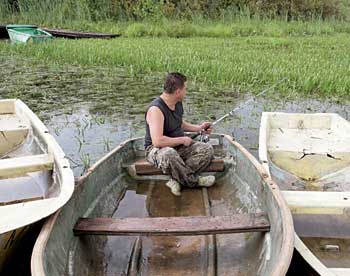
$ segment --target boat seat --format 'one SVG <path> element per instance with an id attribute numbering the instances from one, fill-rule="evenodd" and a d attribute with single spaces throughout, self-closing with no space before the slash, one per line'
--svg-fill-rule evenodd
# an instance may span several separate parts
<path id="1" fill-rule="evenodd" d="M 13 150 L 21 144 L 22 144 L 28 135 L 30 128 L 29 124 L 23 120 L 19 118 L 14 114 L 8 112 L 12 112 L 11 107 L 7 106 L 3 104 L 0 104 L 0 156 L 5 155 Z"/>
<path id="2" fill-rule="evenodd" d="M 12 177 L 25 174 L 31 172 L 39 171 L 44 170 L 53 170 L 53 156 L 46 154 L 41 154 L 39 155 L 35 155 L 19 157 L 3 159 L 0 159 L 0 178 Z"/>
<path id="3" fill-rule="evenodd" d="M 143 160 L 139 160 L 134 163 L 134 168 L 137 175 L 157 175 L 164 174 L 161 169 L 160 169 L 156 167 L 150 163 L 145 159 L 141 159 Z M 223 159 L 213 159 L 209 165 L 204 171 L 205 172 L 220 172 L 224 171 L 225 167 L 225 164 Z"/>
<path id="4" fill-rule="evenodd" d="M 130 218 L 124 218 L 120 219 L 110 218 L 80 218 L 74 227 L 74 235 L 121 235 L 125 236 L 142 235 L 148 236 L 175 235 L 181 236 L 186 235 L 198 235 L 221 234 L 252 232 L 266 232 L 270 230 L 270 225 L 265 213 L 257 213 L 255 214 L 236 214 L 228 216 L 197 216 L 175 217 Z"/>

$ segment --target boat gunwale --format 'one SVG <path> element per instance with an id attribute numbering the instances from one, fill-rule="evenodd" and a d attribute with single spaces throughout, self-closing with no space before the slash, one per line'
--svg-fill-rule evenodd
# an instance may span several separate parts
<path id="1" fill-rule="evenodd" d="M 21 28 L 38 28 L 38 26 L 34 25 L 26 24 L 28 25 L 24 24 L 8 24 L 7 26 L 6 24 L 6 29 Z"/>
<path id="2" fill-rule="evenodd" d="M 278 186 L 271 178 L 262 165 L 251 153 L 240 144 L 234 140 L 231 136 L 225 135 L 228 140 L 235 146 L 249 159 L 260 174 L 263 177 L 265 185 L 271 192 L 275 198 L 280 208 L 282 220 L 283 233 L 284 233 L 282 242 L 283 248 L 281 248 L 280 259 L 289 260 L 288 266 L 284 265 L 280 267 L 276 266 L 276 270 L 272 272 L 271 276 L 285 275 L 288 271 L 289 265 L 292 259 L 293 251 L 291 248 L 294 248 L 294 226 L 292 216 L 289 208 Z M 286 262 L 283 263 L 286 264 Z"/>
<path id="3" fill-rule="evenodd" d="M 278 205 L 282 220 L 283 239 L 281 243 L 282 246 L 280 250 L 279 258 L 284 260 L 283 265 L 276 265 L 274 271 L 269 275 L 274 276 L 286 275 L 292 258 L 294 246 L 294 228 L 291 214 L 286 202 L 278 187 L 272 180 L 261 164 L 256 159 L 252 154 L 230 136 L 225 134 L 211 134 L 214 135 L 218 135 L 224 138 L 241 152 L 253 165 L 261 176 L 263 185 L 269 189 L 276 201 L 277 205 Z M 34 246 L 31 261 L 31 274 L 37 276 L 45 276 L 46 274 L 44 268 L 44 252 L 52 230 L 62 208 L 49 218 L 45 223 L 38 237 Z M 88 178 L 94 170 L 95 170 L 105 161 L 114 155 L 129 143 L 142 139 L 144 137 L 137 137 L 135 138 L 128 139 L 118 145 L 112 150 L 92 165 L 83 176 L 79 177 L 76 181 L 76 187 L 85 184 L 84 180 Z"/>
<path id="4" fill-rule="evenodd" d="M 28 37 L 38 37 L 42 38 L 46 37 L 49 38 L 53 38 L 53 36 L 48 32 L 39 28 L 27 28 L 30 29 L 38 29 L 43 34 L 31 34 L 17 30 L 13 28 L 9 28 L 8 31 L 9 32 L 10 32 L 21 35 Z"/>

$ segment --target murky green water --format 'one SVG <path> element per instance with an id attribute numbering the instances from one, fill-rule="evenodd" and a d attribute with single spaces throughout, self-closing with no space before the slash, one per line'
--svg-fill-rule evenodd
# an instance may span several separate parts
<path id="1" fill-rule="evenodd" d="M 128 138 L 144 134 L 144 111 L 148 103 L 162 91 L 163 74 L 149 74 L 141 76 L 134 76 L 120 68 L 115 68 L 68 66 L 59 66 L 39 64 L 28 59 L 0 56 L 1 71 L 0 78 L 0 98 L 20 98 L 42 119 L 55 137 L 69 158 L 76 176 L 81 175 L 85 169 L 119 143 Z M 336 112 L 348 120 L 350 116 L 349 102 L 337 103 L 328 100 L 306 99 L 292 99 L 280 98 L 277 92 L 271 91 L 258 99 L 252 104 L 237 111 L 235 116 L 216 126 L 215 131 L 234 135 L 236 139 L 256 156 L 258 147 L 258 130 L 260 122 L 260 115 L 262 111 L 314 112 Z M 192 122 L 199 122 L 205 120 L 215 120 L 251 96 L 229 88 L 208 88 L 189 82 L 187 98 L 185 105 L 185 119 Z"/>

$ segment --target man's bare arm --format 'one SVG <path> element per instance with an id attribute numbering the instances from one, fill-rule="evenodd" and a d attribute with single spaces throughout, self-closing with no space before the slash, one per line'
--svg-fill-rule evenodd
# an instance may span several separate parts
<path id="1" fill-rule="evenodd" d="M 150 129 L 150 133 L 152 141 L 153 146 L 161 148 L 164 147 L 174 147 L 183 144 L 187 146 L 192 142 L 191 138 L 187 137 L 178 137 L 174 138 L 165 136 L 164 137 L 163 132 L 164 116 L 160 109 L 157 106 L 153 106 L 149 108 L 149 109 L 146 116 L 146 120 L 148 124 Z"/>
<path id="2" fill-rule="evenodd" d="M 197 132 L 201 130 L 200 125 L 197 125 L 189 123 L 185 121 L 183 121 L 182 124 L 182 126 L 181 126 L 184 130 L 185 131 L 193 132 Z"/>

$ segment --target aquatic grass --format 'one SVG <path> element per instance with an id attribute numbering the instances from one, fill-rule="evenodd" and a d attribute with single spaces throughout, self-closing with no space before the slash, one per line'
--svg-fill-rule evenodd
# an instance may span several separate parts
<path id="1" fill-rule="evenodd" d="M 316 97 L 322 96 L 349 97 L 350 85 L 350 54 L 348 48 L 350 37 L 344 34 L 331 35 L 333 36 L 287 37 L 281 38 L 257 36 L 253 37 L 219 38 L 122 38 L 111 40 L 72 40 L 57 39 L 49 43 L 30 45 L 18 45 L 0 44 L 0 55 L 20 55 L 30 57 L 39 62 L 44 62 L 50 65 L 61 64 L 69 64 L 79 66 L 91 66 L 122 67 L 126 68 L 130 74 L 136 76 L 151 73 L 162 74 L 169 71 L 180 71 L 188 75 L 192 82 L 209 86 L 229 87 L 246 91 L 259 91 L 285 77 L 289 79 L 275 89 L 289 96 L 297 96 L 308 95 Z M 213 95 L 214 98 L 221 95 Z"/>
<path id="2" fill-rule="evenodd" d="M 73 137 L 75 137 L 75 138 L 78 142 L 79 143 L 78 152 L 80 152 L 84 143 L 83 144 L 84 141 L 80 138 L 79 134 Z"/>
<path id="3" fill-rule="evenodd" d="M 111 144 L 114 142 L 108 137 L 103 137 L 103 141 L 104 147 L 105 152 L 109 152 L 111 149 Z"/>
<path id="4" fill-rule="evenodd" d="M 83 23 L 77 26 L 76 23 L 72 26 L 66 26 L 69 28 L 76 28 L 79 30 L 96 31 L 112 33 L 119 33 L 124 36 L 131 37 L 207 37 L 230 38 L 240 36 L 264 36 L 273 37 L 327 35 L 332 35 L 342 33 L 346 33 L 350 34 L 350 23 L 337 20 L 320 20 L 316 19 L 308 21 L 297 20 L 293 21 L 257 19 L 253 18 L 236 18 L 231 21 L 223 20 L 204 20 L 200 21 L 186 20 L 168 20 L 164 19 L 157 22 L 151 21 L 143 21 L 137 22 L 133 21 L 115 22 L 90 22 Z"/>
<path id="5" fill-rule="evenodd" d="M 82 174 L 86 172 L 90 167 L 91 165 L 91 161 L 90 154 L 88 153 L 82 152 L 84 153 L 81 153 L 80 157 L 80 161 L 83 167 L 83 171 Z"/>

